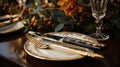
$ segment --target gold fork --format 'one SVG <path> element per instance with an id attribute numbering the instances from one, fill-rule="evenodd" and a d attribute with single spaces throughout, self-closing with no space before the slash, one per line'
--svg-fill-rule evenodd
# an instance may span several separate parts
<path id="1" fill-rule="evenodd" d="M 30 34 L 26 34 L 27 39 L 37 47 L 39 48 L 43 48 L 46 49 L 50 47 L 47 45 L 42 44 L 41 42 L 31 35 Z"/>

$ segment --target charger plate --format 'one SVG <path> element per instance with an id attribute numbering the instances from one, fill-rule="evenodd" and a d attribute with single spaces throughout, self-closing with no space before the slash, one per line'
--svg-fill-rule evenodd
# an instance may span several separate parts
<path id="1" fill-rule="evenodd" d="M 83 58 L 86 57 L 80 54 L 75 53 L 70 51 L 64 50 L 66 49 L 58 48 L 44 49 L 37 48 L 37 47 L 33 45 L 35 44 L 32 44 L 28 39 L 24 45 L 24 48 L 27 53 L 32 56 L 36 58 L 47 60 L 56 61 L 63 61 L 74 60 Z M 90 37 L 86 35 L 80 33 L 70 32 L 53 32 L 49 33 L 46 34 L 49 34 L 63 36 L 67 36 L 81 39 L 93 42 L 97 42 L 96 39 Z M 39 40 L 40 40 L 41 43 L 45 44 L 49 45 L 47 44 L 51 45 L 55 45 L 55 43 L 52 43 L 44 41 L 41 40 L 41 37 L 35 37 Z"/>

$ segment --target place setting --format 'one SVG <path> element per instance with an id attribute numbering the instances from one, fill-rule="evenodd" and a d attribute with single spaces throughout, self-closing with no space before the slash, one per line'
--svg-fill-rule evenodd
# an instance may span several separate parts
<path id="1" fill-rule="evenodd" d="M 10 38 L 14 36 L 16 33 L 16 35 L 20 35 L 26 33 L 27 32 L 25 27 L 25 23 L 27 23 L 23 20 L 20 20 L 19 14 L 14 14 L 16 15 L 5 15 L 0 17 L 0 36 L 2 40 L 2 41 L 6 40 L 6 38 Z M 9 40 L 10 39 L 8 39 L 8 40 Z"/>
<path id="2" fill-rule="evenodd" d="M 120 0 L 67 0 L 0 0 L 0 47 L 1 45 L 0 52 L 0 60 L 1 58 L 0 66 L 3 67 L 57 67 L 90 67 L 119 67 L 120 65 L 120 55 L 119 51 L 120 47 L 120 15 L 120 4 Z"/>
<path id="3" fill-rule="evenodd" d="M 98 42 L 97 40 L 87 35 L 81 34 L 82 33 L 70 32 L 54 32 L 46 33 L 43 35 L 36 34 L 35 32 L 31 31 L 29 31 L 26 35 L 27 39 L 29 39 L 25 42 L 24 46 L 24 50 L 31 56 L 39 59 L 45 60 L 56 61 L 67 61 L 81 59 L 86 57 L 90 57 L 96 59 L 102 59 L 105 57 L 102 55 L 98 53 L 106 49 L 106 45 Z"/>
<path id="4" fill-rule="evenodd" d="M 28 39 L 24 45 L 24 48 L 27 53 L 32 56 L 39 59 L 54 61 L 64 61 L 80 59 L 86 57 L 88 57 L 96 59 L 104 59 L 104 56 L 100 54 L 100 52 L 105 50 L 107 46 L 106 45 L 99 42 L 100 41 L 106 40 L 109 39 L 109 35 L 102 33 L 101 30 L 103 24 L 102 19 L 106 14 L 106 12 L 105 14 L 107 8 L 106 7 L 108 0 L 104 0 L 100 1 L 96 0 L 90 0 L 91 9 L 92 11 L 92 15 L 96 20 L 95 19 L 96 32 L 93 34 L 87 35 L 80 33 L 75 32 L 61 31 L 61 30 L 65 25 L 67 23 L 74 23 L 77 21 L 75 20 L 65 21 L 69 19 L 69 18 L 65 20 L 66 16 L 64 18 L 60 17 L 65 15 L 58 14 L 59 16 L 57 16 L 56 13 L 52 13 L 54 14 L 49 18 L 47 18 L 48 23 L 49 21 L 49 26 L 51 22 L 51 26 L 53 21 L 53 20 L 58 19 L 54 22 L 58 22 L 61 24 L 58 24 L 55 28 L 54 32 L 49 32 L 41 34 L 41 32 L 39 30 L 41 30 L 42 29 L 38 29 L 38 30 L 38 32 L 29 31 L 28 32 L 26 35 L 27 39 Z M 39 17 L 40 19 L 34 18 L 33 24 L 34 26 L 37 25 L 34 28 L 42 28 L 42 22 L 47 22 L 43 20 L 41 23 L 41 25 L 40 27 L 37 21 L 40 21 L 41 17 Z M 68 14 L 70 16 L 72 16 L 72 18 L 77 18 L 73 16 Z M 72 2 L 77 2 L 76 0 Z M 70 8 L 66 8 L 66 10 L 68 9 Z M 67 15 L 67 11 L 65 11 L 66 13 Z M 42 10 L 41 13 L 42 15 Z M 65 23 L 62 23 L 63 22 Z M 47 26 L 48 28 L 48 25 Z M 60 31 L 62 32 L 59 32 Z"/>
<path id="5" fill-rule="evenodd" d="M 66 24 L 71 22 L 74 23 L 78 21 L 67 16 L 63 15 L 63 13 L 56 10 L 57 11 L 53 11 L 53 16 L 51 12 L 51 18 L 49 15 L 48 17 L 44 16 L 42 12 L 46 11 L 47 10 L 42 11 L 42 8 L 39 7 L 38 10 L 33 10 L 33 12 L 32 13 L 32 9 L 27 9 L 26 0 L 25 1 L 17 0 L 22 9 L 20 13 L 18 14 L 9 15 L 5 15 L 0 17 L 0 36 L 2 36 L 5 34 L 9 35 L 9 33 L 13 33 L 22 29 L 22 31 L 24 31 L 23 28 L 25 28 L 25 24 L 28 24 L 27 31 L 25 35 L 26 39 L 27 38 L 25 43 L 24 44 L 24 49 L 26 53 L 33 57 L 44 60 L 55 61 L 66 61 L 82 59 L 82 58 L 89 57 L 95 59 L 104 59 L 104 56 L 99 53 L 103 51 L 106 49 L 106 45 L 99 42 L 97 38 L 91 36 L 76 32 L 71 32 L 65 31 L 57 32 L 60 31 L 65 25 Z M 40 31 L 43 26 L 45 27 L 49 27 L 50 23 L 52 28 L 53 27 L 55 28 L 54 32 L 41 33 Z M 56 22 L 57 22 L 61 23 L 59 24 L 55 27 L 52 24 L 53 20 Z M 94 10 L 91 11 L 93 12 L 92 14 L 94 18 L 98 17 L 97 19 L 100 17 L 96 16 L 98 13 L 94 13 Z M 100 25 L 99 23 L 97 27 L 96 25 L 96 33 L 98 29 L 97 28 L 101 26 L 102 22 L 99 21 Z M 90 1 L 93 6 L 94 4 L 92 1 L 95 1 L 93 0 Z M 92 9 L 99 10 L 98 8 L 94 9 L 92 5 Z M 104 40 L 109 38 L 103 38 L 103 39 Z M 29 15 L 25 15 L 27 14 L 27 10 Z M 100 31 L 98 34 L 102 34 Z M 64 18 L 59 17 L 64 16 Z M 95 16 L 93 14 L 93 13 L 96 14 Z M 101 20 L 102 19 L 103 17 L 99 19 Z M 56 14 L 57 12 L 58 14 L 57 16 Z M 96 6 L 99 7 L 100 5 Z M 49 10 L 51 11 L 54 9 Z M 105 5 L 103 4 L 102 4 L 103 6 Z M 59 16 L 59 13 L 61 15 Z M 41 31 L 43 32 L 44 31 L 46 30 Z M 99 40 L 103 40 L 101 39 L 99 39 Z M 45 14 L 47 15 L 46 12 Z M 97 21 L 99 20 L 95 20 Z M 94 22 L 96 23 L 98 22 Z M 41 23 L 41 27 L 40 25 Z M 37 29 L 38 27 L 39 29 Z M 36 28 L 37 30 L 35 30 Z M 96 34 L 95 36 L 97 36 Z M 102 35 L 101 37 L 103 37 Z M 56 19 L 58 20 L 55 20 Z M 64 21 L 61 21 L 62 20 Z M 29 22 L 26 22 L 27 21 Z M 62 23 L 63 22 L 65 23 Z M 46 25 L 47 24 L 49 25 Z"/>
<path id="6" fill-rule="evenodd" d="M 14 36 L 15 34 L 20 35 L 23 33 L 23 34 L 27 32 L 27 29 L 25 24 L 28 23 L 25 21 L 27 20 L 22 18 L 24 18 L 23 14 L 24 16 L 23 12 L 24 13 L 26 8 L 23 9 L 22 7 L 24 6 L 22 5 L 21 0 L 19 3 L 19 0 L 15 1 L 11 2 L 13 3 L 8 3 L 7 5 L 7 3 L 3 1 L 1 6 L 3 6 L 1 9 L 3 10 L 0 10 L 6 12 L 4 14 L 0 14 L 0 37 L 4 38 Z"/>

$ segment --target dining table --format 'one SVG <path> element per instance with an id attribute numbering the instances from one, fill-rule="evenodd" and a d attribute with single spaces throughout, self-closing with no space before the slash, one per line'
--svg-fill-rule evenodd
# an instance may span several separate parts
<path id="1" fill-rule="evenodd" d="M 62 61 L 46 60 L 34 57 L 28 54 L 24 49 L 24 45 L 27 40 L 26 36 L 25 35 L 27 32 L 22 33 L 24 32 L 22 30 L 20 31 L 21 30 L 13 32 L 12 33 L 4 34 L 0 36 L 0 67 L 120 67 L 120 39 L 116 39 L 112 37 L 111 36 L 108 40 L 102 41 L 99 42 L 102 43 L 106 45 L 107 47 L 106 49 L 100 52 L 99 53 L 104 56 L 104 59 L 98 59 L 89 57 L 79 58 L 81 59 L 70 60 Z"/>

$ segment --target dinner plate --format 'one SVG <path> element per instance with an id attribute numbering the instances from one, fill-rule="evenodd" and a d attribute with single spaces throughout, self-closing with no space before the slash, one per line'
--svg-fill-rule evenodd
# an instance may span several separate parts
<path id="1" fill-rule="evenodd" d="M 45 49 L 41 49 L 35 46 L 34 47 L 34 43 L 33 45 L 28 39 L 24 45 L 24 48 L 27 53 L 32 56 L 36 58 L 47 60 L 58 61 L 59 61 L 74 60 L 83 58 L 86 57 L 82 55 L 74 52 L 69 51 L 63 48 L 57 48 Z M 46 34 L 49 34 L 63 36 L 67 36 L 77 38 L 84 40 L 93 42 L 97 42 L 96 39 L 90 37 L 86 35 L 80 33 L 70 32 L 53 32 L 49 33 Z M 42 40 L 41 37 L 36 37 L 42 44 L 53 45 L 57 45 L 57 44 L 45 41 Z"/>
<path id="2" fill-rule="evenodd" d="M 2 27 L 0 27 L 0 34 L 3 34 L 13 32 L 21 29 L 25 26 L 24 25 L 23 23 L 26 21 L 19 21 L 12 23 L 8 25 L 6 25 Z"/>

